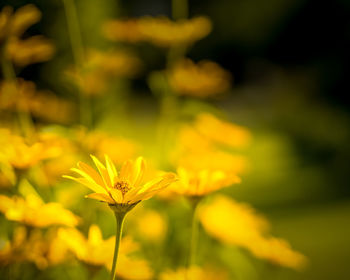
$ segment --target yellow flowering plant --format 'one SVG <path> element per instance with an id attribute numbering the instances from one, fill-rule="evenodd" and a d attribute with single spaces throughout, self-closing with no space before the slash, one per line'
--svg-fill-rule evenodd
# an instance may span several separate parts
<path id="1" fill-rule="evenodd" d="M 73 180 L 90 188 L 94 193 L 87 195 L 87 197 L 107 203 L 115 214 L 117 226 L 117 230 L 114 255 L 111 272 L 111 279 L 115 279 L 116 268 L 119 246 L 125 215 L 141 201 L 149 199 L 172 183 L 177 180 L 175 174 L 171 173 L 166 173 L 145 183 L 142 183 L 145 171 L 145 161 L 141 156 L 134 161 L 127 161 L 123 163 L 119 175 L 114 164 L 106 154 L 105 159 L 105 166 L 94 156 L 90 155 L 97 168 L 98 172 L 88 165 L 79 161 L 78 168 L 70 169 L 81 176 L 80 178 L 69 176 L 64 176 L 65 178 Z"/>

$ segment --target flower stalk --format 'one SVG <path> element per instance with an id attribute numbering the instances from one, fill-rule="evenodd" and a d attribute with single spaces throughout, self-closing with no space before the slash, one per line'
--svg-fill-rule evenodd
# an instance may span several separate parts
<path id="1" fill-rule="evenodd" d="M 127 212 L 120 212 L 114 211 L 114 212 L 116 219 L 116 234 L 115 245 L 114 254 L 111 272 L 110 279 L 111 280 L 115 280 L 116 278 L 116 270 L 118 255 L 121 237 L 122 235 L 123 225 L 126 213 Z"/>
<path id="2" fill-rule="evenodd" d="M 188 260 L 188 268 L 189 268 L 193 265 L 195 265 L 196 259 L 196 255 L 198 244 L 198 239 L 199 227 L 197 214 L 198 210 L 198 206 L 201 199 L 200 197 L 193 197 L 192 201 L 191 199 L 192 205 L 192 216 L 191 231 L 190 244 Z"/>

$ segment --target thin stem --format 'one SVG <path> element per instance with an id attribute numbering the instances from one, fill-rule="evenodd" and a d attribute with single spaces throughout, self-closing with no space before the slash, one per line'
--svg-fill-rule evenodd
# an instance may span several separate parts
<path id="1" fill-rule="evenodd" d="M 122 233 L 124 219 L 126 213 L 121 213 L 113 212 L 115 213 L 116 221 L 116 236 L 115 245 L 114 254 L 111 272 L 110 280 L 115 280 L 116 274 L 116 268 L 118 256 L 119 247 Z"/>
<path id="2" fill-rule="evenodd" d="M 78 18 L 77 11 L 74 0 L 61 0 L 63 1 L 66 17 L 69 36 L 72 49 L 73 57 L 76 67 L 80 71 L 83 65 L 84 61 L 84 50 L 82 40 L 81 31 Z M 83 94 L 80 89 L 79 95 L 80 101 L 79 99 L 80 107 L 80 122 L 86 126 L 90 126 L 92 122 L 91 113 L 90 103 L 88 99 Z"/>
<path id="3" fill-rule="evenodd" d="M 173 19 L 178 20 L 176 19 L 187 18 L 188 16 L 188 0 L 172 0 L 172 13 Z"/>
<path id="4" fill-rule="evenodd" d="M 200 201 L 200 200 L 196 198 L 193 202 L 192 213 L 192 219 L 191 232 L 190 247 L 188 261 L 188 268 L 195 264 L 196 260 L 196 256 L 198 244 L 198 237 L 199 227 L 197 213 L 198 205 Z"/>
<path id="5" fill-rule="evenodd" d="M 80 67 L 83 63 L 84 52 L 83 47 L 82 40 L 79 23 L 77 13 L 76 7 L 74 1 L 75 0 L 63 0 L 64 7 L 66 15 L 67 23 L 68 30 L 72 48 L 73 55 L 75 62 L 76 65 Z"/>

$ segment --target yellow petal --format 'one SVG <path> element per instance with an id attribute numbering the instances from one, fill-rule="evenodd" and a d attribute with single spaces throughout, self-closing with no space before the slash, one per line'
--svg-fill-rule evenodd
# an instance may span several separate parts
<path id="1" fill-rule="evenodd" d="M 78 167 L 87 174 L 99 185 L 104 186 L 103 181 L 101 177 L 93 168 L 86 164 L 82 162 L 78 162 Z"/>
<path id="2" fill-rule="evenodd" d="M 141 183 L 145 170 L 145 162 L 143 158 L 142 157 L 138 157 L 135 162 L 133 166 L 132 174 L 131 183 L 133 186 L 137 186 Z"/>
<path id="3" fill-rule="evenodd" d="M 110 191 L 111 195 L 116 203 L 123 203 L 123 196 L 121 192 L 119 190 L 115 189 L 111 189 Z"/>
<path id="4" fill-rule="evenodd" d="M 65 175 L 62 177 L 73 180 L 79 183 L 84 185 L 89 188 L 93 191 L 97 193 L 102 193 L 106 192 L 104 188 L 102 186 L 98 185 L 97 184 L 90 181 L 85 178 L 77 178 L 70 176 Z"/>
<path id="5" fill-rule="evenodd" d="M 109 177 L 111 181 L 112 186 L 114 186 L 116 182 L 116 179 L 118 176 L 117 172 L 113 163 L 107 155 L 105 155 L 105 158 L 107 170 Z"/>
<path id="6" fill-rule="evenodd" d="M 109 177 L 109 175 L 106 168 L 105 167 L 95 156 L 91 155 L 90 155 L 99 171 L 99 173 L 100 173 L 104 183 L 106 187 L 107 187 L 111 188 L 112 186 L 111 181 Z"/>
<path id="7" fill-rule="evenodd" d="M 94 193 L 86 195 L 87 198 L 90 198 L 105 202 L 106 202 L 110 204 L 115 204 L 115 201 L 109 196 L 103 193 Z"/>

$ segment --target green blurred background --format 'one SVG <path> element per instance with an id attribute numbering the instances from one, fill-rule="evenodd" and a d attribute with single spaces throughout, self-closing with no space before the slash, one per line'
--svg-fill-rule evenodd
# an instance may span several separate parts
<path id="1" fill-rule="evenodd" d="M 208 15 L 213 23 L 213 32 L 190 49 L 189 56 L 192 60 L 212 59 L 231 71 L 234 77 L 234 86 L 226 100 L 210 100 L 212 106 L 223 109 L 232 121 L 247 127 L 253 132 L 254 140 L 248 153 L 251 164 L 249 173 L 243 176 L 243 184 L 228 191 L 238 200 L 251 203 L 271 221 L 273 234 L 288 239 L 293 247 L 306 255 L 310 261 L 308 268 L 302 273 L 285 269 L 268 274 L 270 279 L 340 279 L 350 279 L 350 191 L 348 178 L 350 153 L 349 143 L 350 123 L 348 94 L 349 84 L 350 2 L 345 0 L 326 1 L 306 0 L 230 0 L 202 1 L 189 1 L 190 16 Z M 25 1 L 15 0 L 7 1 L 1 0 L 1 7 L 7 4 L 17 7 L 32 2 L 44 13 L 41 22 L 30 28 L 28 34 L 44 34 L 55 42 L 57 52 L 54 59 L 44 64 L 34 64 L 24 69 L 19 75 L 26 79 L 35 81 L 39 87 L 51 89 L 57 94 L 74 100 L 68 88 L 62 86 L 60 74 L 72 60 L 62 2 L 58 0 Z M 100 26 L 104 19 L 118 16 L 129 17 L 148 15 L 171 15 L 171 2 L 162 0 L 130 0 L 126 1 L 106 0 L 78 0 L 77 5 L 82 28 L 84 44 L 93 47 L 103 47 L 109 44 L 101 36 Z M 138 121 L 136 116 L 145 115 L 150 119 L 155 118 L 156 103 L 147 86 L 146 76 L 140 75 L 131 86 L 134 94 L 127 110 L 135 115 L 133 120 L 142 130 L 147 123 Z M 159 50 L 148 46 L 137 46 L 137 51 L 145 61 L 145 73 L 164 68 L 165 55 L 159 55 Z M 184 110 L 191 110 L 192 103 L 188 102 Z M 150 105 L 145 109 L 145 102 Z"/>

